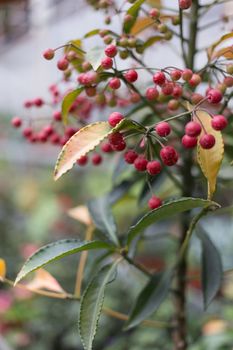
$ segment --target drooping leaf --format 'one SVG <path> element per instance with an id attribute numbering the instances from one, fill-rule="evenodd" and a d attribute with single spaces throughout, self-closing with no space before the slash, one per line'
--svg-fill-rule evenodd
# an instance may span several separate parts
<path id="1" fill-rule="evenodd" d="M 219 50 L 214 53 L 212 58 L 215 59 L 215 58 L 224 57 L 230 60 L 232 60 L 233 58 L 233 46 L 227 46 L 229 47 L 225 47 Z"/>
<path id="2" fill-rule="evenodd" d="M 130 31 L 130 34 L 135 35 L 136 35 L 140 33 L 146 29 L 154 24 L 155 22 L 152 18 L 148 17 L 140 17 L 138 18 L 137 18 L 133 26 Z"/>
<path id="3" fill-rule="evenodd" d="M 151 211 L 142 217 L 135 225 L 131 226 L 128 232 L 127 242 L 128 246 L 136 236 L 141 232 L 151 225 L 160 220 L 163 220 L 169 218 L 174 215 L 196 208 L 200 208 L 212 205 L 216 205 L 216 203 L 211 201 L 198 198 L 185 197 L 180 199 L 169 202 L 165 204 L 158 208 Z"/>
<path id="4" fill-rule="evenodd" d="M 128 9 L 127 14 L 132 16 L 132 20 L 125 23 L 124 24 L 123 29 L 126 34 L 130 33 L 131 29 L 133 26 L 138 16 L 141 5 L 146 1 L 144 0 L 136 0 L 132 6 Z"/>
<path id="5" fill-rule="evenodd" d="M 66 46 L 64 50 L 65 52 L 72 51 L 76 52 L 79 56 L 84 57 L 82 56 L 86 53 L 82 48 L 82 41 L 79 39 L 74 39 L 76 40 L 71 40 L 68 42 L 69 46 Z"/>
<path id="6" fill-rule="evenodd" d="M 76 99 L 84 89 L 83 87 L 80 87 L 68 93 L 64 98 L 62 102 L 62 116 L 64 124 L 67 124 L 67 120 L 68 114 L 72 105 Z"/>
<path id="7" fill-rule="evenodd" d="M 233 33 L 231 32 L 226 34 L 225 34 L 218 40 L 213 44 L 211 45 L 207 51 L 208 57 L 209 59 L 213 59 L 214 58 L 215 50 L 218 46 L 227 40 L 232 39 L 233 37 Z"/>
<path id="8" fill-rule="evenodd" d="M 29 273 L 34 271 L 46 265 L 51 262 L 62 258 L 66 256 L 80 252 L 80 251 L 98 249 L 113 249 L 113 246 L 106 242 L 100 241 L 81 241 L 78 239 L 68 239 L 64 240 L 60 240 L 49 244 L 41 248 L 34 253 L 25 263 L 17 276 L 15 283 L 16 284 Z"/>
<path id="9" fill-rule="evenodd" d="M 87 61 L 90 62 L 90 63 L 92 67 L 95 71 L 100 67 L 102 59 L 105 57 L 104 47 L 101 47 L 97 46 L 91 49 L 87 52 L 86 57 Z"/>
<path id="10" fill-rule="evenodd" d="M 97 228 L 106 235 L 109 240 L 116 245 L 120 244 L 119 243 L 117 236 L 117 229 L 114 218 L 111 211 L 110 202 L 108 197 L 106 196 L 107 197 L 102 197 L 94 199 L 88 202 L 88 208 L 91 215 L 94 223 Z"/>
<path id="11" fill-rule="evenodd" d="M 4 280 L 4 279 L 6 275 L 6 264 L 4 259 L 0 259 L 0 280 Z"/>
<path id="12" fill-rule="evenodd" d="M 62 293 L 66 292 L 64 290 L 58 282 L 50 273 L 43 269 L 40 269 L 36 271 L 36 274 L 32 281 L 26 284 L 27 288 L 31 289 L 32 290 L 39 290 L 44 289 L 52 291 L 58 293 Z"/>
<path id="13" fill-rule="evenodd" d="M 88 38 L 99 34 L 100 30 L 101 29 L 95 29 L 90 31 L 84 35 L 84 38 Z"/>
<path id="14" fill-rule="evenodd" d="M 128 329 L 132 328 L 136 326 L 144 320 L 155 312 L 159 307 L 166 297 L 168 293 L 172 278 L 172 271 L 170 270 L 162 274 L 159 274 L 151 279 L 148 283 L 139 294 L 131 312 L 125 328 Z"/>
<path id="15" fill-rule="evenodd" d="M 85 350 L 92 350 L 93 344 L 94 339 L 97 331 L 99 319 L 103 305 L 104 299 L 105 291 L 107 284 L 111 282 L 115 274 L 117 265 L 119 262 L 119 260 L 114 263 L 115 264 L 104 266 L 99 272 L 92 280 L 87 287 L 81 299 L 80 309 L 79 324 L 79 329 L 82 342 Z"/>
<path id="16" fill-rule="evenodd" d="M 217 249 L 214 244 L 211 240 L 206 232 L 199 226 L 197 230 L 197 235 L 201 242 L 202 252 L 202 284 L 204 304 L 205 309 L 207 308 L 219 290 L 221 285 L 223 273 L 222 263 L 220 255 Z"/>
<path id="17" fill-rule="evenodd" d="M 75 207 L 68 210 L 68 212 L 67 212 L 70 217 L 81 222 L 82 223 L 88 226 L 92 224 L 92 222 L 89 211 L 87 207 L 83 205 L 82 205 Z"/>
<path id="18" fill-rule="evenodd" d="M 215 191 L 216 187 L 216 182 L 218 173 L 220 169 L 223 158 L 224 152 L 224 145 L 222 136 L 221 132 L 213 129 L 211 125 L 211 118 L 207 112 L 197 111 L 196 114 L 199 120 L 203 125 L 206 132 L 212 134 L 215 138 L 216 141 L 214 147 L 208 150 L 202 148 L 198 141 L 197 152 L 197 159 L 202 171 L 208 182 L 208 199 L 211 199 Z M 203 129 L 199 139 L 203 135 L 204 131 Z"/>
<path id="19" fill-rule="evenodd" d="M 147 48 L 151 46 L 155 43 L 164 39 L 162 36 L 156 35 L 157 36 L 153 36 L 146 40 L 143 46 L 145 48 Z"/>

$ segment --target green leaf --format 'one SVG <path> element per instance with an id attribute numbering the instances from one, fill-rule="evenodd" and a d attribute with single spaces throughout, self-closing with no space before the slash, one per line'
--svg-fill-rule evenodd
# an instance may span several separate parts
<path id="1" fill-rule="evenodd" d="M 116 245 L 119 245 L 119 243 L 117 235 L 117 228 L 111 210 L 109 199 L 108 197 L 101 197 L 92 200 L 88 202 L 88 208 L 91 216 L 96 227 L 107 236 L 110 241 Z"/>
<path id="2" fill-rule="evenodd" d="M 144 49 L 149 47 L 153 45 L 155 43 L 164 39 L 162 36 L 157 35 L 157 36 L 150 37 L 149 39 L 145 41 L 144 46 L 143 44 Z"/>
<path id="3" fill-rule="evenodd" d="M 199 226 L 196 233 L 201 242 L 202 252 L 202 284 L 204 301 L 204 305 L 205 309 L 207 308 L 219 290 L 221 285 L 223 273 L 222 263 L 220 255 L 217 249 L 214 244 L 211 240 L 206 232 Z"/>
<path id="4" fill-rule="evenodd" d="M 163 274 L 159 274 L 153 277 L 143 289 L 140 293 L 133 308 L 125 327 L 127 329 L 133 328 L 155 312 L 159 307 L 166 297 L 169 291 L 170 284 L 171 284 L 173 270 L 169 270 Z"/>
<path id="5" fill-rule="evenodd" d="M 124 32 L 128 34 L 133 26 L 138 16 L 141 5 L 146 1 L 144 0 L 138 0 L 128 9 L 127 14 L 131 15 L 133 17 L 132 21 L 126 22 L 123 27 Z"/>
<path id="6" fill-rule="evenodd" d="M 105 291 L 107 284 L 111 282 L 113 279 L 116 269 L 119 260 L 114 263 L 115 264 L 104 266 L 99 272 L 92 280 L 87 287 L 82 297 L 80 306 L 79 327 L 80 334 L 83 346 L 85 350 L 92 350 L 93 343 L 96 333 L 101 312 L 103 306 Z"/>
<path id="7" fill-rule="evenodd" d="M 198 198 L 184 197 L 180 199 L 167 203 L 158 208 L 151 211 L 145 215 L 134 225 L 129 229 L 128 234 L 127 244 L 129 245 L 136 236 L 138 234 L 151 225 L 160 220 L 164 219 L 169 218 L 173 215 L 186 211 L 196 208 L 200 208 L 212 205 L 216 205 L 216 203 L 211 201 Z"/>
<path id="8" fill-rule="evenodd" d="M 100 30 L 101 29 L 95 29 L 90 31 L 84 35 L 84 38 L 88 38 L 99 34 Z"/>
<path id="9" fill-rule="evenodd" d="M 80 94 L 84 89 L 83 87 L 80 87 L 68 93 L 64 98 L 62 102 L 62 115 L 64 124 L 67 124 L 67 120 L 68 114 L 73 103 Z"/>
<path id="10" fill-rule="evenodd" d="M 51 262 L 62 258 L 66 256 L 80 252 L 80 251 L 98 249 L 114 249 L 114 247 L 106 242 L 100 241 L 81 241 L 78 239 L 67 239 L 65 240 L 60 240 L 56 242 L 51 243 L 43 247 L 38 250 L 27 260 L 17 276 L 15 283 L 16 284 L 29 273 L 38 269 L 46 265 Z"/>
<path id="11" fill-rule="evenodd" d="M 88 51 L 86 55 L 86 60 L 90 63 L 92 67 L 95 71 L 100 67 L 102 59 L 105 57 L 104 47 L 102 47 L 96 46 Z"/>

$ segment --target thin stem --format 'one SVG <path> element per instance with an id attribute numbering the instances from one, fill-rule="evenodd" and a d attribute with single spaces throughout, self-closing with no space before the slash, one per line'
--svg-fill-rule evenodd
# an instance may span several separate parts
<path id="1" fill-rule="evenodd" d="M 183 12 L 180 8 L 179 10 L 180 20 L 180 25 L 179 23 L 180 28 L 180 32 L 181 44 L 182 53 L 183 59 L 185 63 L 186 66 L 187 64 L 187 59 L 185 49 L 184 37 L 183 32 Z"/>
<path id="2" fill-rule="evenodd" d="M 126 255 L 127 256 L 123 256 L 126 261 L 131 265 L 132 265 L 144 274 L 148 276 L 148 277 L 152 277 L 152 274 L 142 265 L 136 262 L 128 256 Z"/>

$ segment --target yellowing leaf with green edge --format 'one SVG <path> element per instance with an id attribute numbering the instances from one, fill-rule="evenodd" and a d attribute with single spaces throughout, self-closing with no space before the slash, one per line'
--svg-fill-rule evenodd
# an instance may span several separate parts
<path id="1" fill-rule="evenodd" d="M 134 24 L 130 31 L 130 34 L 135 35 L 139 34 L 140 33 L 146 29 L 156 23 L 155 22 L 153 19 L 152 19 L 148 17 L 140 17 L 142 18 L 137 18 L 137 19 Z"/>
<path id="2" fill-rule="evenodd" d="M 200 166 L 202 171 L 208 182 L 208 199 L 211 199 L 215 191 L 216 187 L 217 176 L 220 169 L 223 158 L 224 152 L 224 145 L 222 135 L 220 131 L 214 130 L 211 126 L 211 118 L 207 112 L 197 111 L 196 113 L 200 122 L 201 122 L 206 132 L 212 134 L 215 138 L 216 141 L 214 147 L 208 150 L 202 148 L 198 142 L 197 149 L 197 160 Z M 203 130 L 199 138 L 203 135 L 204 131 Z"/>
<path id="3" fill-rule="evenodd" d="M 4 280 L 4 279 L 6 275 L 6 265 L 5 260 L 1 259 L 0 260 L 0 280 Z"/>
<path id="4" fill-rule="evenodd" d="M 224 35 L 217 41 L 212 45 L 211 45 L 207 51 L 208 57 L 210 59 L 214 58 L 213 57 L 214 52 L 217 47 L 225 41 L 229 39 L 233 38 L 233 32 L 229 33 L 228 33 Z"/>

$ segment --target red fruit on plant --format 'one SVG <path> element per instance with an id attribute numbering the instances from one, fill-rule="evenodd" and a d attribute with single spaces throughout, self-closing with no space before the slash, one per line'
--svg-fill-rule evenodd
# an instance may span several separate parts
<path id="1" fill-rule="evenodd" d="M 160 14 L 160 11 L 156 8 L 152 8 L 149 12 L 149 16 L 153 19 L 155 19 L 159 18 Z"/>
<path id="2" fill-rule="evenodd" d="M 182 138 L 182 144 L 184 147 L 189 149 L 190 148 L 194 148 L 197 144 L 197 137 L 190 136 L 188 135 L 184 135 Z"/>
<path id="3" fill-rule="evenodd" d="M 96 166 L 102 163 L 102 156 L 99 154 L 95 153 L 94 155 L 93 153 L 92 160 L 92 164 Z"/>
<path id="4" fill-rule="evenodd" d="M 171 71 L 170 75 L 173 81 L 176 81 L 180 79 L 182 74 L 181 70 L 176 69 L 172 71 Z"/>
<path id="5" fill-rule="evenodd" d="M 146 97 L 149 101 L 153 101 L 157 99 L 159 95 L 159 91 L 154 87 L 150 87 L 152 88 L 147 88 L 146 93 Z"/>
<path id="6" fill-rule="evenodd" d="M 57 64 L 57 68 L 62 71 L 66 70 L 67 69 L 69 65 L 69 61 L 64 57 L 62 58 L 59 60 L 58 60 Z"/>
<path id="7" fill-rule="evenodd" d="M 117 49 L 116 45 L 112 44 L 109 45 L 105 48 L 105 52 L 106 56 L 111 57 L 109 58 L 115 57 L 117 53 Z"/>
<path id="8" fill-rule="evenodd" d="M 77 160 L 77 164 L 81 166 L 82 166 L 86 165 L 88 161 L 88 157 L 85 155 L 81 157 Z"/>
<path id="9" fill-rule="evenodd" d="M 220 131 L 224 129 L 228 124 L 228 122 L 226 118 L 222 115 L 215 115 L 211 121 L 211 125 L 215 130 Z"/>
<path id="10" fill-rule="evenodd" d="M 141 171 L 145 171 L 147 167 L 148 162 L 146 158 L 143 156 L 139 156 L 135 159 L 134 164 L 134 166 L 136 170 Z"/>
<path id="11" fill-rule="evenodd" d="M 52 60 L 54 58 L 55 52 L 53 49 L 49 48 L 43 52 L 43 57 L 47 60 Z"/>
<path id="12" fill-rule="evenodd" d="M 233 85 L 233 77 L 231 77 L 227 76 L 226 78 L 225 76 L 223 83 L 228 87 L 232 87 Z"/>
<path id="13" fill-rule="evenodd" d="M 38 132 L 37 138 L 39 142 L 40 141 L 42 143 L 46 143 L 47 139 L 47 136 L 42 130 L 39 134 Z"/>
<path id="14" fill-rule="evenodd" d="M 186 81 L 189 81 L 192 77 L 193 73 L 192 70 L 188 69 L 184 69 L 182 73 L 182 79 Z"/>
<path id="15" fill-rule="evenodd" d="M 174 87 L 173 83 L 167 82 L 169 83 L 165 83 L 162 87 L 162 93 L 167 96 L 172 95 Z"/>
<path id="16" fill-rule="evenodd" d="M 27 127 L 23 129 L 22 133 L 25 138 L 27 138 L 31 136 L 33 131 L 31 127 Z"/>
<path id="17" fill-rule="evenodd" d="M 60 140 L 60 145 L 63 146 L 68 142 L 69 138 L 69 137 L 65 135 L 61 137 Z"/>
<path id="18" fill-rule="evenodd" d="M 37 98 L 33 100 L 33 104 L 37 107 L 41 107 L 44 103 L 44 102 L 42 98 Z"/>
<path id="19" fill-rule="evenodd" d="M 69 137 L 72 137 L 77 131 L 78 130 L 72 127 L 67 127 L 65 131 L 65 135 Z"/>
<path id="20" fill-rule="evenodd" d="M 196 74 L 193 74 L 191 78 L 188 82 L 191 87 L 195 87 L 201 83 L 201 79 L 200 75 Z"/>
<path id="21" fill-rule="evenodd" d="M 107 143 L 103 143 L 101 146 L 101 150 L 105 153 L 109 153 L 113 151 L 112 147 L 110 143 L 106 142 Z"/>
<path id="22" fill-rule="evenodd" d="M 169 123 L 165 122 L 161 122 L 155 126 L 155 130 L 159 136 L 164 137 L 168 136 L 169 135 L 171 131 L 171 127 L 170 127 Z"/>
<path id="23" fill-rule="evenodd" d="M 28 100 L 24 102 L 24 107 L 27 108 L 27 109 L 32 107 L 33 106 L 33 102 L 29 100 Z"/>
<path id="24" fill-rule="evenodd" d="M 114 145 L 112 145 L 112 149 L 115 151 L 119 152 L 124 150 L 126 148 L 126 144 L 124 140 L 123 141 L 118 143 Z"/>
<path id="25" fill-rule="evenodd" d="M 107 69 L 105 70 L 111 69 L 113 65 L 113 61 L 112 58 L 108 57 L 106 57 L 102 59 L 101 64 L 102 68 Z"/>
<path id="26" fill-rule="evenodd" d="M 180 9 L 185 10 L 190 8 L 192 4 L 192 0 L 179 0 L 179 5 Z"/>
<path id="27" fill-rule="evenodd" d="M 135 82 L 138 78 L 138 73 L 134 70 L 131 70 L 127 71 L 124 75 L 125 79 L 129 82 L 131 83 Z"/>
<path id="28" fill-rule="evenodd" d="M 174 111 L 178 109 L 179 107 L 179 101 L 178 101 L 175 99 L 171 99 L 168 103 L 167 107 L 168 107 L 169 110 Z"/>
<path id="29" fill-rule="evenodd" d="M 177 99 L 182 96 L 183 90 L 181 86 L 177 84 L 177 85 L 174 86 L 172 96 Z"/>
<path id="30" fill-rule="evenodd" d="M 135 151 L 131 150 L 130 150 L 128 151 L 124 154 L 124 156 L 125 162 L 129 164 L 133 164 L 136 159 L 137 159 L 138 155 Z"/>
<path id="31" fill-rule="evenodd" d="M 11 124 L 12 126 L 16 128 L 19 128 L 22 124 L 22 119 L 18 117 L 14 117 L 13 119 L 12 117 Z"/>
<path id="32" fill-rule="evenodd" d="M 200 124 L 199 123 L 194 121 L 191 121 L 187 123 L 185 127 L 185 133 L 189 136 L 194 137 L 198 137 L 196 136 L 200 135 L 202 129 Z"/>
<path id="33" fill-rule="evenodd" d="M 60 137 L 57 133 L 53 133 L 50 138 L 50 142 L 55 145 L 59 144 L 60 142 Z"/>
<path id="34" fill-rule="evenodd" d="M 52 125 L 48 125 L 44 127 L 42 131 L 47 135 L 45 136 L 49 136 L 53 134 L 52 133 L 54 132 L 54 130 Z"/>
<path id="35" fill-rule="evenodd" d="M 160 173 L 162 169 L 162 167 L 159 161 L 155 160 L 151 161 L 149 161 L 147 165 L 147 172 L 151 175 L 156 175 Z"/>
<path id="36" fill-rule="evenodd" d="M 121 113 L 117 112 L 112 112 L 114 113 L 111 113 L 108 119 L 109 124 L 113 127 L 115 127 L 123 118 L 124 120 L 124 116 Z"/>
<path id="37" fill-rule="evenodd" d="M 141 98 L 139 94 L 135 92 L 133 92 L 132 94 L 131 92 L 130 100 L 132 103 L 136 103 L 140 101 Z"/>
<path id="38" fill-rule="evenodd" d="M 162 203 L 161 199 L 157 197 L 154 195 L 149 199 L 148 204 L 149 208 L 152 209 L 152 210 L 157 208 L 161 206 L 162 204 Z"/>
<path id="39" fill-rule="evenodd" d="M 119 89 L 121 85 L 121 82 L 119 78 L 115 77 L 116 78 L 112 78 L 109 82 L 109 87 L 115 90 L 115 89 Z"/>
<path id="40" fill-rule="evenodd" d="M 202 99 L 203 101 L 203 96 L 201 94 L 197 93 L 193 93 L 191 97 L 191 100 L 192 104 L 196 104 L 194 105 L 198 104 Z"/>
<path id="41" fill-rule="evenodd" d="M 176 164 L 178 160 L 179 156 L 177 152 L 174 147 L 170 146 L 165 146 L 161 149 L 160 154 L 160 156 L 164 164 L 168 166 L 172 166 Z"/>
<path id="42" fill-rule="evenodd" d="M 113 133 L 108 136 L 109 142 L 111 146 L 114 146 L 118 144 L 123 142 L 124 140 L 123 135 L 119 132 L 115 132 Z"/>
<path id="43" fill-rule="evenodd" d="M 85 87 L 85 92 L 88 97 L 94 97 L 96 94 L 96 88 L 91 86 L 87 87 Z"/>
<path id="44" fill-rule="evenodd" d="M 203 149 L 211 149 L 215 144 L 215 137 L 211 134 L 205 134 L 202 136 L 201 137 L 199 141 L 200 144 Z"/>
<path id="45" fill-rule="evenodd" d="M 61 121 L 62 120 L 62 116 L 61 111 L 54 111 L 53 114 L 53 119 L 56 121 Z"/>
<path id="46" fill-rule="evenodd" d="M 154 83 L 160 86 L 161 86 L 165 83 L 166 79 L 166 77 L 164 73 L 160 71 L 161 72 L 158 72 L 153 75 L 153 79 Z"/>
<path id="47" fill-rule="evenodd" d="M 208 101 L 211 103 L 215 104 L 219 103 L 222 99 L 222 94 L 219 90 L 215 89 L 209 89 L 207 93 Z"/>

